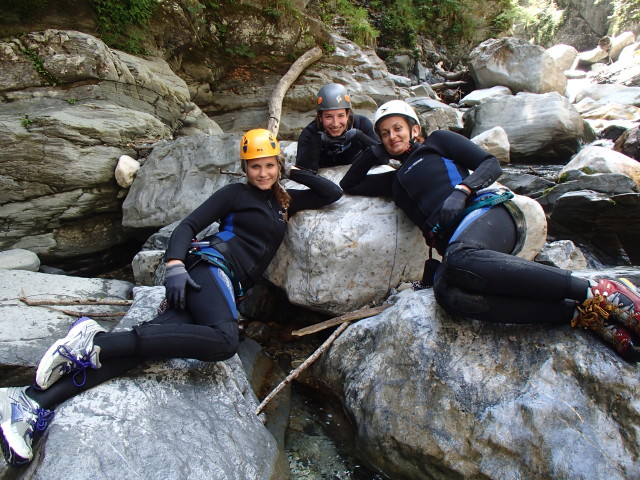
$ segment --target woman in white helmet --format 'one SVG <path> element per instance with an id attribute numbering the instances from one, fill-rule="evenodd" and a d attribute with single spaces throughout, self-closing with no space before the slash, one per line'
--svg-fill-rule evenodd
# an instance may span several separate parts
<path id="1" fill-rule="evenodd" d="M 53 415 L 52 409 L 73 396 L 105 381 L 120 375 L 149 358 L 193 358 L 205 361 L 220 361 L 230 358 L 236 353 L 239 341 L 236 302 L 261 276 L 274 256 L 284 236 L 288 218 L 300 210 L 321 208 L 338 200 L 342 195 L 341 189 L 332 182 L 311 172 L 292 167 L 289 178 L 309 188 L 304 190 L 286 190 L 280 183 L 285 161 L 274 135 L 263 128 L 246 132 L 240 144 L 241 165 L 247 176 L 247 183 L 236 183 L 225 186 L 215 192 L 177 226 L 172 235 L 166 253 L 167 274 L 165 283 L 168 309 L 156 318 L 129 331 L 109 332 L 94 320 L 84 317 L 74 323 L 66 337 L 59 340 L 44 354 L 37 368 L 34 386 L 0 388 L 0 444 L 7 462 L 14 466 L 28 463 L 33 457 L 32 442 L 34 434 L 44 430 Z M 198 242 L 192 240 L 216 220 L 220 225 L 219 232 Z"/>
<path id="2" fill-rule="evenodd" d="M 640 361 L 640 297 L 635 287 L 626 280 L 604 278 L 591 282 L 562 269 L 544 265 L 515 256 L 521 237 L 508 204 L 509 194 L 503 196 L 483 190 L 497 180 L 502 171 L 497 159 L 460 134 L 443 130 L 435 131 L 423 142 L 418 140 L 421 129 L 419 119 L 412 107 L 404 101 L 394 100 L 383 105 L 375 112 L 374 127 L 382 142 L 381 146 L 373 147 L 354 162 L 340 183 L 346 194 L 374 196 L 390 196 L 421 230 L 429 246 L 438 250 L 444 261 L 433 270 L 433 260 L 426 261 L 422 285 L 433 285 L 436 301 L 449 313 L 491 322 L 568 324 L 591 329 L 614 348 L 625 359 L 635 362 Z M 370 168 L 380 162 L 380 157 L 393 157 L 402 163 L 397 171 L 366 175 Z"/>
<path id="3" fill-rule="evenodd" d="M 316 117 L 302 132 L 298 140 L 296 160 L 296 166 L 314 171 L 320 168 L 351 164 L 364 149 L 378 142 L 371 121 L 365 117 L 352 113 L 351 99 L 347 90 L 343 85 L 332 83 L 322 87 L 317 94 L 316 111 Z"/>

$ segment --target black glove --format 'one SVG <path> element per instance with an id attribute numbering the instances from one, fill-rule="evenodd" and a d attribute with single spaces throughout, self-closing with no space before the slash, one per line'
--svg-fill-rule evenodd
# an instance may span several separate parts
<path id="1" fill-rule="evenodd" d="M 441 227 L 445 227 L 456 218 L 456 217 L 465 207 L 468 194 L 460 190 L 454 190 L 450 195 L 443 203 L 440 212 L 439 223 Z"/>
<path id="2" fill-rule="evenodd" d="M 186 271 L 184 264 L 176 264 L 169 265 L 166 269 L 166 277 L 165 281 L 166 295 L 169 307 L 177 309 L 185 309 L 186 289 L 187 284 L 191 287 L 197 290 L 201 290 L 201 286 L 194 281 Z"/>
<path id="3" fill-rule="evenodd" d="M 370 150 L 375 158 L 374 165 L 387 165 L 391 157 L 386 150 L 382 144 L 378 144 L 370 147 Z"/>

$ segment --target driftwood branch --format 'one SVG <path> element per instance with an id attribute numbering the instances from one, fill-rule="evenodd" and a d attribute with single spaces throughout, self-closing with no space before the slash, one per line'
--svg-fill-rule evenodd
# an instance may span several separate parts
<path id="1" fill-rule="evenodd" d="M 132 305 L 132 300 L 114 299 L 84 298 L 72 298 L 64 299 L 60 298 L 52 299 L 39 299 L 37 300 L 28 298 L 25 294 L 22 289 L 19 298 L 22 302 L 30 306 L 40 306 L 63 305 L 99 305 L 122 306 L 128 306 Z"/>
<path id="2" fill-rule="evenodd" d="M 467 72 L 463 70 L 462 71 L 454 72 L 445 71 L 441 66 L 443 62 L 438 62 L 440 63 L 434 65 L 434 69 L 437 74 L 441 76 L 447 81 L 456 81 L 462 79 Z"/>
<path id="3" fill-rule="evenodd" d="M 340 325 L 322 345 L 309 357 L 299 366 L 295 369 L 270 393 L 265 398 L 261 403 L 256 410 L 256 415 L 259 415 L 264 409 L 271 399 L 273 399 L 284 387 L 292 382 L 303 371 L 325 352 L 337 337 L 349 326 L 350 322 L 347 322 Z"/>
<path id="4" fill-rule="evenodd" d="M 471 84 L 469 83 L 471 82 L 463 81 L 454 81 L 452 82 L 444 82 L 432 84 L 430 85 L 431 87 L 434 91 L 441 90 L 449 88 L 457 88 Z"/>
<path id="5" fill-rule="evenodd" d="M 275 88 L 268 103 L 269 119 L 267 129 L 277 136 L 279 128 L 282 106 L 282 102 L 285 94 L 291 85 L 307 67 L 322 57 L 323 53 L 321 47 L 315 46 L 297 59 L 291 66 L 285 75 L 280 79 Z"/>
<path id="6" fill-rule="evenodd" d="M 377 315 L 391 306 L 390 304 L 376 307 L 366 308 L 361 309 L 344 314 L 338 317 L 332 318 L 323 322 L 298 330 L 293 331 L 291 335 L 302 336 L 323 330 L 339 324 Z"/>

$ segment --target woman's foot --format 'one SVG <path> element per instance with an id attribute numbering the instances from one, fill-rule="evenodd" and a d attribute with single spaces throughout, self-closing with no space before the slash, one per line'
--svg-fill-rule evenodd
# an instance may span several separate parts
<path id="1" fill-rule="evenodd" d="M 46 389 L 66 374 L 73 373 L 73 381 L 76 386 L 83 386 L 85 379 L 87 366 L 96 369 L 101 367 L 99 360 L 100 347 L 96 346 L 93 341 L 96 334 L 107 331 L 96 322 L 86 317 L 82 317 L 74 323 L 65 337 L 55 342 L 42 357 L 36 372 L 35 387 L 42 390 Z"/>
<path id="2" fill-rule="evenodd" d="M 43 409 L 25 393 L 28 387 L 11 387 L 9 388 L 0 388 L 0 444 L 5 459 L 9 465 L 16 466 L 24 465 L 32 460 L 33 456 L 32 445 L 34 434 L 45 430 L 54 415 L 53 411 Z"/>
<path id="3" fill-rule="evenodd" d="M 604 309 L 618 322 L 626 326 L 637 335 L 640 335 L 640 296 L 636 287 L 629 280 L 624 278 L 616 279 L 601 278 L 591 286 L 590 291 L 594 297 L 600 295 L 603 300 L 600 305 Z"/>
<path id="4" fill-rule="evenodd" d="M 623 325 L 614 321 L 615 317 L 610 312 L 607 308 L 607 300 L 600 294 L 596 294 L 584 301 L 583 304 L 577 307 L 578 313 L 571 323 L 571 327 L 580 327 L 594 331 L 600 337 L 614 348 L 619 355 L 629 361 L 636 362 L 640 361 L 640 338 L 629 329 Z"/>

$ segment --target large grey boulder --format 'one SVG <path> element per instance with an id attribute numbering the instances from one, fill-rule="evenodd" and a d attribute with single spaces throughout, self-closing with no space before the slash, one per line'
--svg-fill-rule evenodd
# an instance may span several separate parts
<path id="1" fill-rule="evenodd" d="M 391 288 L 397 287 L 400 283 L 420 279 L 427 254 L 427 248 L 420 230 L 387 198 L 377 198 L 345 195 L 338 202 L 319 210 L 302 211 L 292 217 L 283 243 L 265 274 L 267 279 L 285 291 L 291 303 L 325 313 L 338 315 L 374 303 L 380 303 L 387 297 Z M 349 167 L 348 166 L 320 170 L 322 175 L 338 183 Z M 391 167 L 378 167 L 381 171 Z"/>
<path id="2" fill-rule="evenodd" d="M 559 69 L 563 71 L 568 70 L 571 68 L 578 53 L 578 52 L 573 46 L 564 44 L 558 44 L 547 49 L 546 53 L 553 58 L 557 65 Z"/>
<path id="3" fill-rule="evenodd" d="M 640 383 L 635 366 L 626 362 L 590 332 L 562 326 L 492 324 L 450 317 L 437 306 L 431 289 L 416 292 L 403 291 L 394 306 L 377 316 L 353 324 L 339 337 L 314 367 L 309 380 L 341 398 L 345 409 L 354 426 L 354 436 L 359 451 L 375 466 L 392 478 L 431 479 L 435 478 L 486 479 L 525 478 L 588 478 L 594 480 L 621 480 L 640 476 L 640 442 L 632 433 L 640 423 L 640 410 L 635 399 Z"/>
<path id="4" fill-rule="evenodd" d="M 555 92 L 564 95 L 567 83 L 566 77 L 553 58 L 541 47 L 519 39 L 506 37 L 499 39 L 490 39 L 483 42 L 470 53 L 468 63 L 471 75 L 479 88 L 487 88 L 497 86 L 506 86 L 514 93 L 523 92 L 542 93 Z"/>
<path id="5" fill-rule="evenodd" d="M 208 198 L 213 193 L 223 186 L 240 180 L 243 176 L 239 164 L 239 145 L 241 134 L 222 134 L 184 137 L 171 141 L 158 142 L 137 175 L 122 206 L 123 226 L 135 228 L 160 228 L 182 219 Z"/>
<path id="6" fill-rule="evenodd" d="M 471 138 L 498 126 L 502 127 L 508 135 L 511 163 L 566 163 L 579 149 L 583 143 L 587 143 L 593 139 L 593 132 L 566 98 L 554 92 L 545 94 L 521 93 L 514 96 L 504 96 L 491 98 L 468 110 L 464 117 L 465 130 Z"/>

